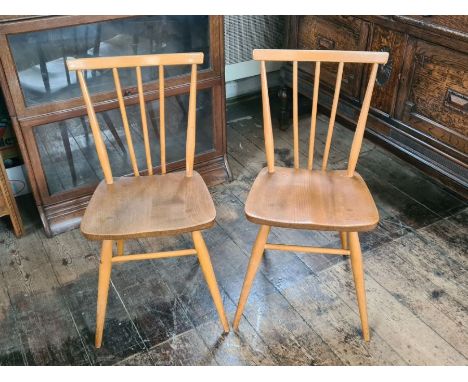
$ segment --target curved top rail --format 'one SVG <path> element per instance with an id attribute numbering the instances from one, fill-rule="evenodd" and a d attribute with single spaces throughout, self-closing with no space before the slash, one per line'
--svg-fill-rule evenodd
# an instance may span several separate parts
<path id="1" fill-rule="evenodd" d="M 204 54 L 200 52 L 195 52 L 193 53 L 182 53 L 160 54 L 147 55 L 129 56 L 98 57 L 92 58 L 84 58 L 69 60 L 67 60 L 67 65 L 69 70 L 91 70 L 117 68 L 125 68 L 168 65 L 180 65 L 203 64 Z"/>
<path id="2" fill-rule="evenodd" d="M 352 51 L 326 50 L 301 50 L 279 49 L 254 49 L 253 54 L 253 59 L 259 61 L 308 61 L 331 62 L 358 63 L 371 63 L 384 64 L 388 61 L 389 52 Z"/>

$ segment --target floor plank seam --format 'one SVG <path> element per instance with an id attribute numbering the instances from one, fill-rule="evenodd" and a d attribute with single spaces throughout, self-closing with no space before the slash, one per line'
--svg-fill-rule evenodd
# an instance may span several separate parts
<path id="1" fill-rule="evenodd" d="M 174 339 L 183 334 L 186 334 L 193 330 L 213 356 L 213 358 L 216 362 L 214 355 L 203 337 L 200 333 L 190 313 L 190 309 L 186 305 L 180 298 L 179 295 L 170 283 L 165 282 L 173 298 L 178 301 L 189 321 L 191 325 L 191 328 L 184 331 L 174 336 L 172 336 L 166 340 L 153 346 L 155 347 L 165 343 Z M 150 260 L 151 265 L 157 274 L 160 279 L 163 280 L 161 276 L 155 260 Z M 140 240 L 138 240 L 140 243 L 141 244 Z"/>
<path id="2" fill-rule="evenodd" d="M 307 321 L 294 307 L 289 301 L 283 293 L 272 283 L 261 269 L 259 270 L 272 285 L 277 291 L 288 303 L 291 308 L 300 316 L 304 323 L 316 333 L 322 341 L 328 345 L 337 358 L 343 361 L 339 355 L 335 353 L 329 345 L 311 326 Z M 357 318 L 360 318 L 357 314 L 337 293 L 325 285 L 325 289 L 326 288 L 338 298 L 354 312 Z M 318 274 L 305 263 L 302 260 L 295 252 L 292 252 L 307 268 L 311 270 L 312 274 L 318 277 Z M 237 243 L 224 228 L 220 226 L 237 246 L 238 246 L 241 251 L 249 257 Z M 396 354 L 398 354 L 403 361 L 404 361 L 403 357 L 384 340 L 382 336 L 378 335 L 381 340 L 394 350 Z M 341 261 L 322 270 L 323 271 L 334 267 L 343 264 Z M 228 189 L 228 191 L 234 198 L 238 199 L 242 206 L 244 204 L 237 196 L 233 194 Z"/>
<path id="3" fill-rule="evenodd" d="M 27 357 L 25 348 L 22 340 L 20 331 L 18 327 L 19 324 L 17 318 L 17 312 L 10 295 L 10 293 L 6 284 L 5 290 L 8 297 L 11 309 L 12 309 L 14 321 L 14 326 L 15 334 L 18 338 L 18 342 L 20 346 L 22 359 L 25 366 L 29 366 L 28 358 Z M 2 276 L 2 279 L 5 280 L 4 273 L 2 267 L 0 267 L 0 271 Z"/>
<path id="4" fill-rule="evenodd" d="M 319 333 L 316 332 L 314 328 L 313 328 L 306 322 L 304 318 L 294 307 L 290 302 L 278 288 L 267 276 L 260 268 L 257 272 L 261 272 L 265 278 L 273 287 L 285 300 L 290 308 L 300 317 L 303 321 L 322 341 L 337 358 L 341 360 L 341 358 L 337 355 L 326 341 L 321 337 Z M 222 226 L 220 226 L 220 227 L 231 239 L 245 256 L 249 259 L 250 259 L 250 255 L 245 252 Z M 247 318 L 244 314 L 244 318 L 246 318 L 247 320 Z M 293 333 L 291 331 L 291 333 L 295 337 Z"/>
<path id="5" fill-rule="evenodd" d="M 375 278 L 370 274 L 368 274 L 368 277 L 371 277 L 374 282 L 391 295 L 392 295 L 392 298 L 396 300 L 398 304 L 399 304 L 417 319 L 420 321 L 440 338 L 451 348 L 466 360 L 468 359 L 457 349 L 449 342 L 443 337 L 441 336 L 439 332 L 434 329 L 428 324 L 418 315 L 416 314 L 410 309 L 403 304 L 398 301 L 387 288 L 386 288 Z M 447 317 L 447 319 L 451 319 L 449 318 Z"/>
<path id="6" fill-rule="evenodd" d="M 61 298 L 69 313 L 78 336 L 82 345 L 87 358 L 90 365 L 93 365 L 94 363 L 91 358 L 86 347 L 85 341 L 80 332 L 75 319 L 68 303 L 65 298 L 60 291 L 64 287 L 60 281 L 57 273 L 53 265 L 52 266 L 53 262 L 47 249 L 41 240 L 42 248 L 51 266 L 52 271 L 54 275 L 58 286 L 60 287 L 59 294 Z"/>

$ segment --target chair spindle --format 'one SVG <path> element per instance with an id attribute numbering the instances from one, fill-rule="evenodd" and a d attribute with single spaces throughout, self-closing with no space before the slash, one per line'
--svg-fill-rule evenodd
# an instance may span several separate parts
<path id="1" fill-rule="evenodd" d="M 195 147 L 196 133 L 195 129 L 196 125 L 196 98 L 197 76 L 197 64 L 192 64 L 189 102 L 188 123 L 187 130 L 186 153 L 186 174 L 189 178 L 193 175 L 193 171 L 195 151 Z"/>
<path id="2" fill-rule="evenodd" d="M 274 144 L 271 119 L 269 99 L 268 86 L 267 81 L 266 66 L 265 61 L 261 60 L 261 78 L 262 98 L 263 120 L 264 128 L 265 148 L 268 168 L 268 172 L 272 174 L 275 170 L 274 161 Z"/>
<path id="3" fill-rule="evenodd" d="M 133 170 L 135 176 L 139 176 L 139 171 L 137 163 L 133 144 L 127 116 L 125 104 L 123 99 L 121 85 L 117 67 L 112 69 L 113 73 L 114 81 L 120 109 L 123 126 L 126 137 L 131 163 Z"/>
<path id="4" fill-rule="evenodd" d="M 364 97 L 360 114 L 358 120 L 351 148 L 348 164 L 347 174 L 349 177 L 353 177 L 362 143 L 364 133 L 373 90 L 376 78 L 378 67 L 378 63 L 373 63 L 366 92 Z"/>
<path id="5" fill-rule="evenodd" d="M 294 168 L 299 169 L 299 143 L 298 120 L 298 62 L 293 60 L 293 130 L 294 152 Z"/>
<path id="6" fill-rule="evenodd" d="M 329 123 L 327 136 L 322 165 L 322 171 L 326 171 L 329 154 L 333 132 L 338 104 L 341 86 L 342 77 L 344 65 L 344 62 L 339 62 L 338 70 L 336 80 L 335 89 L 332 107 Z"/>
<path id="7" fill-rule="evenodd" d="M 95 140 L 95 144 L 99 160 L 101 164 L 105 179 L 107 184 L 112 184 L 113 180 L 112 173 L 108 156 L 107 150 L 103 141 L 99 126 L 95 112 L 82 70 L 77 70 L 77 73 L 80 85 L 87 110 L 90 124 L 93 135 Z"/>
<path id="8" fill-rule="evenodd" d="M 141 119 L 143 134 L 145 150 L 148 172 L 149 175 L 153 175 L 153 169 L 151 157 L 149 138 L 147 123 L 146 111 L 143 90 L 141 67 L 137 65 L 136 70 L 137 83 L 140 109 Z"/>
<path id="9" fill-rule="evenodd" d="M 317 109 L 319 89 L 320 79 L 320 63 L 318 60 L 315 65 L 314 85 L 313 92 L 313 99 L 311 121 L 311 126 L 309 142 L 308 170 L 313 170 L 314 148 L 315 139 L 317 116 Z"/>
<path id="10" fill-rule="evenodd" d="M 164 174 L 166 173 L 166 156 L 165 133 L 165 107 L 164 84 L 164 66 L 160 64 L 159 69 L 159 98 L 160 120 L 160 144 L 161 166 L 161 173 Z"/>

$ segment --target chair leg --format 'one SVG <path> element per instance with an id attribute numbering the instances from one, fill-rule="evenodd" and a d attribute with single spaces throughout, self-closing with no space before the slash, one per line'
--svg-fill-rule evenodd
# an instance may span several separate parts
<path id="1" fill-rule="evenodd" d="M 351 264 L 355 285 L 356 292 L 363 335 L 365 341 L 370 341 L 368 322 L 366 300 L 363 265 L 361 249 L 358 234 L 357 232 L 349 232 L 349 237 Z"/>
<path id="2" fill-rule="evenodd" d="M 207 248 L 204 240 L 202 235 L 200 231 L 192 232 L 192 236 L 197 254 L 200 264 L 203 273 L 216 308 L 221 322 L 225 333 L 229 333 L 229 326 L 227 318 L 225 313 L 223 304 L 220 292 L 217 283 L 214 271 L 212 266 Z"/>
<path id="3" fill-rule="evenodd" d="M 349 249 L 348 239 L 348 235 L 347 232 L 339 232 L 340 234 L 340 238 L 343 250 L 344 249 Z"/>
<path id="4" fill-rule="evenodd" d="M 239 324 L 251 287 L 257 271 L 264 252 L 264 248 L 270 231 L 271 226 L 262 225 L 259 230 L 256 240 L 253 247 L 251 257 L 248 266 L 242 289 L 233 323 L 234 330 L 238 329 Z"/>
<path id="5" fill-rule="evenodd" d="M 124 240 L 118 240 L 117 243 L 117 254 L 118 256 L 122 256 L 124 253 Z"/>
<path id="6" fill-rule="evenodd" d="M 107 303 L 112 263 L 111 261 L 112 257 L 112 240 L 104 240 L 102 244 L 101 255 L 99 270 L 98 293 L 97 304 L 96 327 L 95 344 L 96 348 L 100 348 L 102 343 L 103 333 Z"/>

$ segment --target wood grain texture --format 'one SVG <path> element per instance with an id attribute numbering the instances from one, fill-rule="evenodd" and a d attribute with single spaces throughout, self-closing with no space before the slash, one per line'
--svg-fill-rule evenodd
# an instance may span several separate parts
<path id="1" fill-rule="evenodd" d="M 298 62 L 293 60 L 293 90 L 292 88 L 293 94 L 293 130 L 294 152 L 294 168 L 298 169 L 300 167 L 299 160 L 299 143 L 298 120 L 299 119 L 298 112 L 298 96 L 299 98 L 298 89 Z"/>
<path id="2" fill-rule="evenodd" d="M 171 235 L 209 228 L 213 225 L 216 214 L 213 202 L 204 181 L 198 173 L 194 172 L 192 177 L 187 177 L 184 171 L 162 175 L 157 175 L 141 177 L 128 177 L 116 178 L 114 184 L 109 185 L 102 181 L 91 199 L 81 223 L 81 230 L 88 239 L 97 240 L 113 239 L 117 240 L 141 237 Z"/>
<path id="3" fill-rule="evenodd" d="M 132 136 L 130 131 L 128 119 L 125 104 L 123 98 L 122 90 L 119 76 L 117 68 L 112 68 L 115 87 L 119 103 L 119 107 L 121 114 L 123 127 L 125 134 L 128 148 L 130 156 L 131 165 L 135 176 L 139 176 L 139 172 L 136 158 L 133 143 Z"/>
<path id="4" fill-rule="evenodd" d="M 261 261 L 262 257 L 264 253 L 265 246 L 271 227 L 267 225 L 262 225 L 259 229 L 255 242 L 252 249 L 252 253 L 249 262 L 242 288 L 238 304 L 233 323 L 234 330 L 238 330 L 239 323 L 245 307 L 246 302 L 250 292 L 251 287 Z"/>
<path id="5" fill-rule="evenodd" d="M 340 50 L 305 50 L 283 49 L 254 49 L 253 54 L 254 60 L 265 61 L 288 61 L 309 62 L 314 61 L 327 62 L 362 63 L 372 63 L 385 64 L 387 61 L 389 56 L 387 52 L 376 52 Z"/>
<path id="6" fill-rule="evenodd" d="M 246 202 L 245 212 L 248 219 L 257 224 L 268 225 L 289 228 L 327 230 L 365 231 L 374 229 L 378 223 L 379 217 L 378 212 L 371 195 L 365 183 L 358 174 L 351 178 L 347 177 L 345 171 L 332 171 L 327 173 L 302 169 L 296 170 L 288 168 L 276 167 L 275 173 L 271 174 L 265 169 L 260 172 L 253 185 Z"/>
<path id="7" fill-rule="evenodd" d="M 315 254 L 345 255 L 349 255 L 350 251 L 346 249 L 342 248 L 325 248 L 305 246 L 293 245 L 281 244 L 269 243 L 265 243 L 265 249 L 271 250 L 275 250 L 297 252 L 301 252 Z"/>
<path id="8" fill-rule="evenodd" d="M 164 66 L 160 65 L 158 73 L 159 83 L 159 97 L 160 119 L 159 131 L 160 137 L 160 153 L 161 157 L 160 161 L 161 165 L 161 173 L 164 174 L 166 173 L 166 147 L 165 110 L 164 79 Z"/>
<path id="9" fill-rule="evenodd" d="M 0 217 L 8 215 L 10 218 L 15 235 L 18 237 L 22 236 L 24 232 L 24 229 L 20 213 L 19 213 L 16 202 L 10 182 L 7 176 L 2 157 L 1 152 L 0 153 Z"/>
<path id="10" fill-rule="evenodd" d="M 344 62 L 339 62 L 335 85 L 335 89 L 334 94 L 332 108 L 330 116 L 328 129 L 326 142 L 323 156 L 322 167 L 322 171 L 326 171 L 328 162 L 328 158 L 330 150 L 333 133 L 340 93 L 343 72 L 344 66 Z"/>
<path id="11" fill-rule="evenodd" d="M 311 124 L 309 140 L 308 163 L 308 169 L 313 170 L 314 151 L 317 120 L 317 111 L 319 90 L 320 80 L 320 69 L 321 63 L 316 61 L 315 66 L 314 82 L 313 93 L 312 107 Z"/>
<path id="12" fill-rule="evenodd" d="M 369 133 L 376 141 L 391 149 L 409 163 L 414 164 L 458 193 L 466 194 L 467 178 L 467 136 L 465 124 L 468 101 L 464 76 L 468 39 L 465 16 L 292 16 L 288 24 L 287 49 L 341 49 L 390 52 L 388 63 L 379 66 L 369 121 Z M 368 70 L 358 70 L 356 64 L 345 65 L 343 76 L 343 102 L 338 111 L 338 116 L 347 122 L 348 126 L 353 130 L 364 95 L 366 79 L 370 75 Z M 331 109 L 336 68 L 323 64 L 320 105 L 327 110 Z M 301 94 L 311 98 L 314 79 L 313 66 L 300 63 L 299 78 Z M 292 88 L 293 67 L 288 64 L 282 68 L 286 86 Z"/>
<path id="13" fill-rule="evenodd" d="M 370 74 L 363 101 L 359 115 L 349 157 L 348 166 L 347 172 L 348 176 L 353 176 L 357 163 L 361 149 L 363 139 L 371 100 L 376 77 L 378 66 L 378 64 L 373 64 Z"/>
<path id="14" fill-rule="evenodd" d="M 105 320 L 109 289 L 112 266 L 112 259 L 113 253 L 112 249 L 113 243 L 111 240 L 103 240 L 99 269 L 98 292 L 97 302 L 96 325 L 96 329 L 95 344 L 96 348 L 100 348 L 102 344 L 104 325 Z"/>
<path id="15" fill-rule="evenodd" d="M 406 36 L 402 33 L 375 25 L 373 29 L 372 41 L 370 45 L 370 50 L 375 51 L 385 51 L 389 52 L 389 60 L 386 64 L 379 67 L 376 84 L 372 101 L 372 107 L 382 111 L 393 117 L 398 91 L 400 87 L 399 85 L 403 63 L 405 58 L 405 53 L 407 42 Z"/>
<path id="16" fill-rule="evenodd" d="M 463 153 L 466 161 L 468 153 L 468 125 L 467 121 L 468 109 L 468 54 L 460 53 L 422 41 L 418 41 L 415 47 L 413 63 L 408 80 L 411 85 L 408 89 L 404 106 L 400 111 L 403 121 Z"/>
<path id="17" fill-rule="evenodd" d="M 298 21 L 297 43 L 295 46 L 300 49 L 317 49 L 328 50 L 333 49 L 353 51 L 359 51 L 366 50 L 366 44 L 368 36 L 368 25 L 358 18 L 347 16 L 309 16 L 300 17 Z M 352 64 L 347 64 L 343 74 L 343 80 L 342 89 L 344 94 L 355 98 L 359 98 L 360 86 L 363 70 L 362 65 Z M 335 83 L 337 68 L 336 63 L 323 63 L 322 78 L 322 84 L 332 89 Z M 310 64 L 303 64 L 301 67 L 301 72 L 306 73 L 312 76 L 314 73 Z"/>
<path id="18" fill-rule="evenodd" d="M 348 234 L 349 240 L 351 264 L 357 299 L 363 337 L 366 342 L 370 342 L 366 297 L 364 277 L 364 271 L 362 255 L 358 232 L 349 232 Z"/>
<path id="19" fill-rule="evenodd" d="M 271 114 L 269 98 L 266 67 L 265 61 L 260 61 L 261 71 L 261 80 L 262 102 L 263 120 L 263 124 L 265 147 L 266 156 L 268 167 L 268 172 L 274 172 L 274 142 L 272 128 Z"/>
<path id="20" fill-rule="evenodd" d="M 229 324 L 224 309 L 222 298 L 218 286 L 216 278 L 206 244 L 200 231 L 192 231 L 192 237 L 197 254 L 199 262 L 211 295 L 217 311 L 225 333 L 229 333 Z"/>
<path id="21" fill-rule="evenodd" d="M 376 230 L 359 234 L 365 265 L 366 288 L 372 341 L 362 342 L 355 290 L 349 260 L 340 256 L 327 256 L 265 250 L 238 331 L 224 334 L 197 258 L 190 256 L 113 265 L 103 345 L 99 350 L 94 345 L 97 272 L 100 242 L 86 240 L 78 229 L 49 238 L 45 237 L 31 197 L 20 197 L 18 202 L 28 234 L 19 239 L 10 231 L 8 219 L 0 219 L 0 331 L 0 364 L 75 365 L 106 365 L 115 364 L 156 365 L 468 365 L 466 291 L 467 245 L 466 230 L 468 205 L 393 155 L 364 139 L 362 157 L 357 168 L 368 184 L 379 209 L 381 221 Z M 234 177 L 232 182 L 210 188 L 217 210 L 217 225 L 203 232 L 228 318 L 232 322 L 257 228 L 244 218 L 244 203 L 255 176 L 265 165 L 265 158 L 260 101 L 259 97 L 228 105 L 228 153 Z M 336 248 L 340 246 L 339 234 L 332 232 L 271 228 L 269 241 Z M 169 236 L 125 241 L 125 253 L 173 251 L 192 246 L 190 235 Z M 330 150 L 329 167 L 346 168 L 346 157 L 353 133 L 337 122 L 335 129 L 338 138 Z M 299 97 L 300 161 L 306 163 L 310 123 L 310 101 Z M 274 125 L 277 161 L 283 165 L 293 166 L 292 131 L 281 131 Z M 325 144 L 328 121 L 327 115 L 319 114 L 317 121 L 317 144 L 320 153 Z"/>
<path id="22" fill-rule="evenodd" d="M 0 73 L 0 79 L 10 115 L 16 124 L 15 131 L 38 208 L 41 214 L 46 232 L 50 236 L 78 227 L 86 205 L 85 200 L 89 199 L 100 179 L 83 182 L 80 172 L 93 179 L 96 169 L 78 164 L 75 156 L 81 159 L 86 148 L 77 136 L 69 136 L 72 156 L 75 161 L 78 185 L 69 185 L 68 189 L 62 189 L 58 192 L 50 187 L 58 180 L 69 182 L 70 177 L 69 168 L 55 164 L 55 169 L 50 182 L 45 173 L 48 164 L 43 161 L 43 154 L 39 155 L 37 148 L 41 144 L 35 134 L 42 130 L 40 126 L 61 121 L 72 126 L 78 118 L 84 119 L 86 109 L 81 97 L 68 97 L 64 94 L 59 100 L 34 105 L 26 104 L 17 73 L 20 69 L 16 67 L 13 52 L 8 42 L 8 34 L 28 33 L 28 36 L 46 35 L 50 32 L 60 39 L 60 30 L 77 30 L 83 25 L 94 30 L 109 23 L 119 25 L 133 22 L 139 27 L 143 18 L 128 16 L 46 16 L 5 20 L 0 26 L 2 32 L 0 38 L 2 62 Z M 225 129 L 224 69 L 223 16 L 210 16 L 204 19 L 206 41 L 210 44 L 204 58 L 209 54 L 210 68 L 200 70 L 198 84 L 201 89 L 208 89 L 213 95 L 213 101 L 206 106 L 209 111 L 208 122 L 205 129 L 213 135 L 207 141 L 211 146 L 209 152 L 197 153 L 197 169 L 210 185 L 225 181 L 230 175 L 224 158 L 225 152 Z M 188 95 L 190 82 L 190 72 L 186 71 L 183 75 L 174 76 L 172 72 L 166 82 L 166 105 L 170 104 L 169 97 Z M 98 114 L 104 110 L 110 113 L 119 107 L 119 101 L 111 85 L 98 92 L 92 92 L 92 99 Z M 146 101 L 156 103 L 159 94 L 156 75 L 143 85 Z M 138 103 L 135 83 L 124 83 L 122 76 L 124 100 L 127 107 Z M 145 49 L 157 50 L 157 44 L 147 45 L 147 33 L 160 33 L 147 29 L 140 37 L 138 45 L 134 41 L 130 50 L 141 44 L 145 44 Z M 167 165 L 168 171 L 179 170 L 183 165 L 183 158 L 177 157 Z M 187 18 L 181 17 L 177 24 L 187 26 L 187 37 L 195 32 L 187 23 Z M 126 141 L 124 135 L 120 133 L 121 122 L 119 117 L 114 125 L 122 141 Z M 90 48 L 99 49 L 99 42 L 89 35 Z M 126 165 L 125 171 L 115 175 L 127 175 L 133 170 Z M 112 73 L 99 70 L 107 79 L 111 81 Z M 111 129 L 103 132 L 109 136 L 116 131 Z M 178 44 L 175 50 L 189 50 Z M 162 16 L 157 18 L 164 24 L 166 19 Z M 51 130 L 60 131 L 55 125 Z M 116 163 L 111 160 L 113 171 Z M 70 78 L 74 81 L 74 73 L 71 73 Z M 168 143 L 172 141 L 172 137 L 168 136 Z M 117 138 L 113 136 L 106 143 Z M 138 162 L 143 170 L 143 162 Z M 29 53 L 35 55 L 34 49 Z M 177 36 L 169 35 L 177 40 Z M 205 167 L 205 175 L 201 168 Z M 180 66 L 177 70 L 184 71 Z M 171 21 L 170 28 L 174 28 Z M 107 130 L 103 123 L 103 130 Z"/>
<path id="23" fill-rule="evenodd" d="M 190 87 L 189 106 L 187 128 L 186 151 L 186 173 L 188 177 L 191 177 L 193 173 L 194 160 L 195 154 L 195 150 L 196 122 L 196 104 L 197 82 L 197 68 L 196 64 L 192 64 L 191 69 L 191 78 Z"/>
<path id="24" fill-rule="evenodd" d="M 144 144 L 146 159 L 148 175 L 153 175 L 153 169 L 149 139 L 147 121 L 147 117 L 146 108 L 143 90 L 143 84 L 142 80 L 141 67 L 137 65 L 136 70 L 137 85 L 139 104 L 140 108 L 141 124 L 143 135 Z"/>
<path id="25" fill-rule="evenodd" d="M 147 66 L 172 65 L 178 65 L 199 64 L 203 63 L 204 57 L 203 53 L 198 52 L 194 53 L 173 53 L 161 55 L 160 54 L 131 56 L 106 57 L 92 58 L 84 58 L 71 60 L 67 60 L 67 65 L 69 70 L 92 70 L 114 68 L 129 68 L 138 66 L 143 67 Z"/>
<path id="26" fill-rule="evenodd" d="M 89 121 L 93 135 L 96 149 L 105 179 L 108 184 L 112 184 L 112 171 L 110 165 L 108 154 L 106 147 L 103 141 L 102 133 L 100 129 L 99 125 L 94 108 L 84 76 L 82 71 L 78 71 L 77 74 L 82 92 L 88 115 Z"/>
<path id="27" fill-rule="evenodd" d="M 140 56 L 101 59 L 95 58 L 69 65 L 70 69 L 77 70 L 91 123 L 101 166 L 106 176 L 94 192 L 81 223 L 81 230 L 88 239 L 103 240 L 99 272 L 98 295 L 95 343 L 97 348 L 101 348 L 112 262 L 122 262 L 191 255 L 195 250 L 170 251 L 122 256 L 123 250 L 119 248 L 118 257 L 112 259 L 112 238 L 118 241 L 119 246 L 122 240 L 154 236 L 167 236 L 188 232 L 192 232 L 198 258 L 225 332 L 230 331 L 207 248 L 199 231 L 209 227 L 214 223 L 215 213 L 214 205 L 205 183 L 198 173 L 193 173 L 195 146 L 197 75 L 197 63 L 203 63 L 203 53 L 198 54 L 183 54 Z M 103 145 L 93 106 L 82 71 L 100 68 L 112 68 L 117 91 L 119 95 L 119 107 L 125 110 L 116 68 L 126 68 L 135 66 L 142 129 L 148 176 L 144 177 L 120 178 L 114 183 L 106 149 Z M 186 172 L 166 174 L 165 140 L 164 73 L 162 65 L 191 64 L 191 74 L 186 143 Z M 141 66 L 159 65 L 160 93 L 162 104 L 160 111 L 160 127 L 164 141 L 161 145 L 162 176 L 154 176 L 151 154 Z M 127 114 L 121 110 L 123 119 Z"/>
<path id="28" fill-rule="evenodd" d="M 262 101 L 263 121 L 267 167 L 262 170 L 253 184 L 246 201 L 245 212 L 247 219 L 261 227 L 253 248 L 251 258 L 244 282 L 233 326 L 237 329 L 259 263 L 264 249 L 284 250 L 317 253 L 317 247 L 265 243 L 271 226 L 278 227 L 315 230 L 349 232 L 351 254 L 364 340 L 369 342 L 369 331 L 368 327 L 360 243 L 356 231 L 372 230 L 377 226 L 379 219 L 378 212 L 371 195 L 365 183 L 355 170 L 362 142 L 374 84 L 379 63 L 387 63 L 389 53 L 369 52 L 291 50 L 271 49 L 269 50 L 254 50 L 253 57 L 261 63 Z M 326 62 L 338 62 L 334 96 L 320 172 L 313 170 L 313 144 L 315 136 L 316 112 L 316 97 L 318 89 L 319 77 L 315 79 L 311 129 L 308 166 L 307 170 L 299 170 L 298 61 L 316 62 L 316 74 L 320 74 L 317 63 Z M 371 63 L 372 67 L 362 107 L 350 151 L 347 171 L 327 172 L 327 167 L 338 104 L 344 67 L 345 62 L 358 63 Z M 265 60 L 293 61 L 293 125 L 294 169 L 284 168 L 275 169 L 274 158 L 274 148 Z M 346 249 L 326 249 L 323 253 L 339 255 L 350 254 Z"/>

